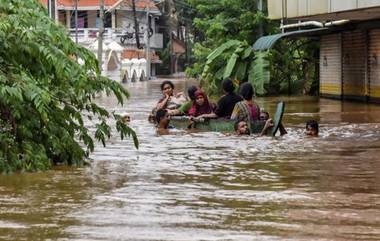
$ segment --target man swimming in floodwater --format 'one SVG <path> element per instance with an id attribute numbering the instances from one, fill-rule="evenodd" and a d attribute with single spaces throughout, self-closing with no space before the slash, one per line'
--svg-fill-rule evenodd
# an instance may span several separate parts
<path id="1" fill-rule="evenodd" d="M 245 135 L 250 135 L 250 131 L 248 125 L 245 121 L 237 121 L 236 123 L 235 121 L 234 127 L 236 135 L 240 136 Z"/>
<path id="2" fill-rule="evenodd" d="M 269 118 L 270 117 L 268 112 L 264 111 L 261 111 L 259 116 L 259 120 L 262 121 L 267 121 Z M 287 132 L 284 127 L 282 123 L 279 124 L 279 128 L 280 134 L 281 136 L 287 134 Z"/>
<path id="3" fill-rule="evenodd" d="M 240 136 L 245 135 L 250 135 L 250 130 L 248 125 L 246 121 L 242 120 L 241 121 L 237 121 L 234 125 L 234 127 L 236 135 Z M 266 135 L 268 129 L 272 127 L 273 127 L 273 123 L 272 119 L 271 119 L 266 120 L 266 121 L 262 131 L 261 132 L 259 136 L 263 136 Z"/>
<path id="4" fill-rule="evenodd" d="M 168 113 L 166 109 L 160 109 L 156 112 L 156 116 L 155 116 L 158 129 L 157 128 L 157 133 L 160 135 L 165 135 L 169 134 L 169 125 L 170 121 Z"/>
<path id="5" fill-rule="evenodd" d="M 306 127 L 306 135 L 310 136 L 314 136 L 314 137 L 318 136 L 319 132 L 319 125 L 317 121 L 313 120 L 309 120 L 308 122 L 307 120 Z"/>

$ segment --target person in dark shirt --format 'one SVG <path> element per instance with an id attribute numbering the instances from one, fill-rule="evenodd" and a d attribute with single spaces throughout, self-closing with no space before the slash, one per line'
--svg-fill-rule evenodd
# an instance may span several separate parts
<path id="1" fill-rule="evenodd" d="M 234 93 L 234 89 L 235 89 L 234 85 L 231 79 L 225 79 L 222 83 L 222 87 L 225 94 L 225 95 L 220 98 L 217 104 L 217 109 L 216 107 L 215 114 L 220 118 L 225 118 L 229 119 L 233 111 L 234 107 L 236 103 L 242 101 L 242 97 Z"/>

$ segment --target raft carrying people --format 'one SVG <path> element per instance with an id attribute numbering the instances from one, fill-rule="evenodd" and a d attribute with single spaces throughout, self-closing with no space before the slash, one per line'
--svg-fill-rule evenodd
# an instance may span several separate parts
<path id="1" fill-rule="evenodd" d="M 280 128 L 281 135 L 286 134 L 286 131 L 281 122 L 285 107 L 284 102 L 279 102 L 275 113 L 272 120 L 267 112 L 261 113 L 259 105 L 254 100 L 254 89 L 251 84 L 247 82 L 242 84 L 239 89 L 239 95 L 235 94 L 235 87 L 231 79 L 225 79 L 222 83 L 222 87 L 225 94 L 220 98 L 216 105 L 210 102 L 203 90 L 194 86 L 188 88 L 188 97 L 185 97 L 182 92 L 174 95 L 174 84 L 170 81 L 164 81 L 161 85 L 161 89 L 163 96 L 158 102 L 150 117 L 151 122 L 153 120 L 158 123 L 162 120 L 162 116 L 166 116 L 171 126 L 180 129 L 192 128 L 205 131 L 232 132 L 243 134 L 256 134 L 274 136 Z M 165 110 L 165 112 L 159 111 L 160 110 Z"/>

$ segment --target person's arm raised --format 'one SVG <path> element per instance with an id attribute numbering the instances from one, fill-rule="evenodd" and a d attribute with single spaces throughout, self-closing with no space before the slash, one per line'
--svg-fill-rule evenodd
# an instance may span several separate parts
<path id="1" fill-rule="evenodd" d="M 274 126 L 273 121 L 272 119 L 268 119 L 266 122 L 264 127 L 260 134 L 260 136 L 263 136 L 267 134 L 267 130 L 272 127 Z"/>
<path id="2" fill-rule="evenodd" d="M 168 101 L 170 97 L 169 95 L 165 95 L 165 98 L 157 104 L 156 108 L 157 110 L 162 109 L 166 106 L 167 102 Z"/>

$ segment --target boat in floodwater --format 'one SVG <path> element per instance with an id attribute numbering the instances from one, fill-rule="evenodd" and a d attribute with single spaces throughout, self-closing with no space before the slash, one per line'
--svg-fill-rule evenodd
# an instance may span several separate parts
<path id="1" fill-rule="evenodd" d="M 225 119 L 206 119 L 194 121 L 190 124 L 189 116 L 172 116 L 169 124 L 178 129 L 182 129 L 191 128 L 203 131 L 229 132 L 235 132 L 234 128 L 235 120 Z M 277 105 L 276 111 L 272 118 L 274 126 L 268 130 L 267 136 L 275 136 L 279 128 L 283 115 L 285 107 L 285 103 L 280 101 Z M 255 121 L 257 122 L 252 122 L 250 126 L 250 130 L 252 134 L 256 134 L 261 133 L 266 121 Z"/>

